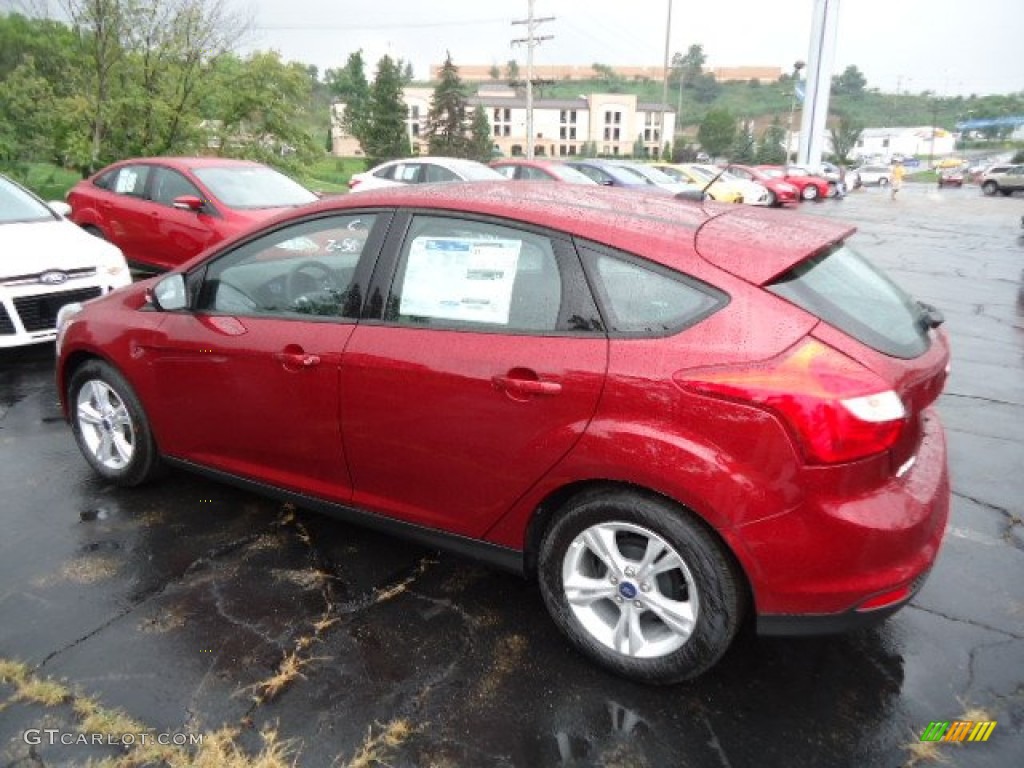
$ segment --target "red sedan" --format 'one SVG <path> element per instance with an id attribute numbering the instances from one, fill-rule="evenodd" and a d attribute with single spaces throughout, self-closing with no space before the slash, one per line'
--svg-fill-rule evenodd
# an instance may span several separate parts
<path id="1" fill-rule="evenodd" d="M 91 233 L 108 240 L 120 247 L 130 265 L 150 270 L 170 268 L 181 264 L 209 247 L 289 208 L 317 201 L 316 195 L 288 177 L 259 163 L 221 158 L 162 158 L 126 160 L 108 167 L 72 187 L 67 199 L 72 208 L 71 219 Z"/>
<path id="2" fill-rule="evenodd" d="M 797 188 L 800 199 L 804 201 L 823 200 L 831 194 L 830 186 L 826 178 L 809 175 L 795 168 L 769 165 L 762 165 L 757 168 L 767 176 L 786 181 Z"/>
<path id="3" fill-rule="evenodd" d="M 489 166 L 510 179 L 521 180 L 553 181 L 587 185 L 593 185 L 598 183 L 575 168 L 560 162 L 540 159 L 512 158 L 492 161 Z"/>
<path id="4" fill-rule="evenodd" d="M 770 197 L 768 205 L 772 207 L 778 207 L 789 204 L 796 204 L 800 200 L 798 188 L 786 180 L 767 173 L 760 168 L 743 165 L 731 164 L 725 168 L 728 173 L 739 178 L 762 185 L 768 189 Z"/>
<path id="5" fill-rule="evenodd" d="M 470 555 L 535 578 L 554 621 L 580 650 L 619 675 L 661 683 L 691 678 L 712 666 L 731 644 L 745 614 L 766 634 L 829 632 L 879 621 L 912 599 L 935 560 L 947 521 L 949 497 L 945 439 L 933 405 L 943 387 L 950 357 L 938 310 L 916 302 L 847 245 L 852 228 L 819 218 L 785 217 L 741 206 L 704 206 L 608 188 L 518 182 L 476 183 L 368 191 L 295 210 L 172 271 L 61 313 L 57 378 L 63 408 L 85 460 L 108 482 L 129 487 L 150 480 L 162 464 L 196 471 L 313 509 Z"/>

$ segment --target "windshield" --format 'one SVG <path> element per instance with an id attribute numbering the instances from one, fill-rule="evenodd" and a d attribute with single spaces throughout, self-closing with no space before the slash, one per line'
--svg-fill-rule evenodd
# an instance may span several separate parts
<path id="1" fill-rule="evenodd" d="M 553 164 L 547 168 L 551 173 L 563 181 L 578 184 L 597 184 L 594 180 L 574 168 L 563 165 Z"/>
<path id="2" fill-rule="evenodd" d="M 626 184 L 639 185 L 653 185 L 654 183 L 636 170 L 634 168 L 617 165 L 602 166 L 604 171 L 621 182 Z"/>
<path id="3" fill-rule="evenodd" d="M 659 169 L 647 166 L 637 166 L 635 167 L 628 167 L 628 170 L 634 171 L 638 174 L 643 176 L 655 184 L 661 185 L 664 184 L 676 184 L 680 183 L 678 180 L 674 179 Z"/>
<path id="4" fill-rule="evenodd" d="M 317 200 L 316 195 L 286 176 L 270 168 L 261 166 L 196 167 L 193 172 L 221 202 L 231 208 L 246 209 L 288 207 L 303 205 Z"/>
<path id="5" fill-rule="evenodd" d="M 482 181 L 507 180 L 507 177 L 491 168 L 476 162 L 469 161 L 465 162 L 461 162 L 457 160 L 452 160 L 449 166 L 451 170 L 459 175 L 464 181 Z"/>
<path id="6" fill-rule="evenodd" d="M 765 176 L 771 178 L 784 178 L 784 172 L 778 169 L 760 169 L 760 172 Z"/>
<path id="7" fill-rule="evenodd" d="M 840 245 L 820 255 L 799 264 L 767 287 L 769 291 L 786 299 L 854 338 L 884 354 L 905 359 L 917 357 L 929 348 L 921 306 L 865 259 L 845 245 Z"/>
<path id="8" fill-rule="evenodd" d="M 0 224 L 28 222 L 52 221 L 57 218 L 50 209 L 32 195 L 4 177 L 0 176 Z"/>

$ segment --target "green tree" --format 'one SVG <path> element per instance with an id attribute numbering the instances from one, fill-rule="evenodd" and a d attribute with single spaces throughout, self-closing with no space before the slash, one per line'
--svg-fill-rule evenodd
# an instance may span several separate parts
<path id="1" fill-rule="evenodd" d="M 710 109 L 698 128 L 698 140 L 702 148 L 713 157 L 724 154 L 733 143 L 737 130 L 737 120 L 727 109 Z"/>
<path id="2" fill-rule="evenodd" d="M 835 126 L 830 129 L 830 135 L 834 154 L 838 163 L 845 164 L 850 163 L 850 155 L 860 138 L 864 128 L 863 124 L 851 118 L 845 114 L 840 114 Z"/>
<path id="3" fill-rule="evenodd" d="M 433 93 L 427 121 L 427 133 L 430 153 L 436 155 L 456 157 L 467 157 L 468 144 L 466 136 L 467 124 L 467 97 L 465 88 L 458 74 L 458 70 L 449 53 L 441 69 L 440 80 Z"/>
<path id="4" fill-rule="evenodd" d="M 859 97 L 863 96 L 867 82 L 865 77 L 856 66 L 850 65 L 839 76 L 833 76 L 831 84 L 831 94 L 838 96 L 842 95 L 854 97 Z"/>
<path id="5" fill-rule="evenodd" d="M 346 105 L 342 122 L 342 129 L 347 133 L 361 142 L 371 128 L 368 117 L 370 94 L 370 86 L 366 76 L 364 59 L 361 48 L 348 56 L 345 66 L 337 70 L 329 69 L 325 75 L 329 89 L 333 97 Z"/>
<path id="6" fill-rule="evenodd" d="M 756 159 L 756 142 L 753 133 L 753 127 L 751 121 L 740 121 L 737 126 L 736 134 L 728 153 L 729 157 L 732 162 L 747 164 L 754 162 Z"/>
<path id="7" fill-rule="evenodd" d="M 518 64 L 515 59 L 509 59 L 506 65 L 506 78 L 511 82 L 519 81 L 520 76 L 520 72 Z"/>
<path id="8" fill-rule="evenodd" d="M 770 125 L 764 132 L 758 145 L 756 156 L 756 162 L 760 164 L 782 164 L 786 162 L 786 155 L 784 147 L 786 132 L 779 116 L 775 115 Z"/>
<path id="9" fill-rule="evenodd" d="M 49 82 L 37 73 L 33 56 L 26 56 L 23 63 L 7 74 L 0 89 L 0 165 L 20 175 L 22 170 L 19 166 L 30 160 L 52 160 L 53 145 L 54 95 Z"/>
<path id="10" fill-rule="evenodd" d="M 499 80 L 501 76 L 501 72 L 499 68 L 496 64 L 493 64 L 489 71 L 489 77 L 493 80 Z"/>
<path id="11" fill-rule="evenodd" d="M 602 83 L 602 87 L 606 92 L 613 93 L 619 93 L 623 91 L 625 87 L 625 80 L 611 66 L 596 62 L 592 66 L 596 76 Z"/>
<path id="12" fill-rule="evenodd" d="M 683 87 L 688 88 L 696 87 L 699 80 L 704 73 L 704 66 L 706 62 L 706 57 L 702 45 L 698 44 L 693 44 L 688 49 L 687 53 L 683 56 L 681 56 L 679 61 L 680 71 Z"/>
<path id="13" fill-rule="evenodd" d="M 385 55 L 380 59 L 370 91 L 370 103 L 368 118 L 371 126 L 365 139 L 360 139 L 360 144 L 367 158 L 367 163 L 369 167 L 388 160 L 408 156 L 411 152 L 406 125 L 408 111 L 404 103 L 402 92 L 402 75 L 397 63 Z"/>
<path id="14" fill-rule="evenodd" d="M 632 157 L 636 159 L 646 158 L 646 149 L 644 143 L 642 134 L 639 134 L 633 144 L 632 151 Z"/>
<path id="15" fill-rule="evenodd" d="M 709 104 L 715 101 L 722 92 L 722 87 L 712 73 L 703 73 L 694 80 L 693 88 L 695 97 L 698 102 L 704 104 Z"/>
<path id="16" fill-rule="evenodd" d="M 474 110 L 471 125 L 471 129 L 467 155 L 471 159 L 485 163 L 489 162 L 492 156 L 492 150 L 493 144 L 491 134 L 491 127 L 484 109 L 482 105 L 477 105 Z"/>

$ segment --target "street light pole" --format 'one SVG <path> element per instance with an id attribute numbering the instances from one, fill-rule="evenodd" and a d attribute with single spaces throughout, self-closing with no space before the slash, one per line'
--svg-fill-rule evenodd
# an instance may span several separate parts
<path id="1" fill-rule="evenodd" d="M 785 163 L 789 164 L 792 143 L 793 129 L 793 125 L 796 105 L 797 87 L 799 83 L 799 73 L 805 67 L 805 62 L 801 60 L 797 60 L 793 66 L 791 104 L 787 129 L 785 152 Z"/>

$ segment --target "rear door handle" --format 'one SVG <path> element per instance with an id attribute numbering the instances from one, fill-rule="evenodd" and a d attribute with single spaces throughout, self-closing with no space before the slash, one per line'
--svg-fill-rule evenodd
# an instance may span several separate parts
<path id="1" fill-rule="evenodd" d="M 559 382 L 544 381 L 507 376 L 495 376 L 491 379 L 495 387 L 511 394 L 527 395 L 551 396 L 561 394 L 562 386 Z"/>
<path id="2" fill-rule="evenodd" d="M 292 370 L 297 370 L 314 367 L 322 361 L 318 355 L 301 352 L 293 352 L 289 351 L 276 353 L 275 358 L 282 363 L 285 368 Z"/>

